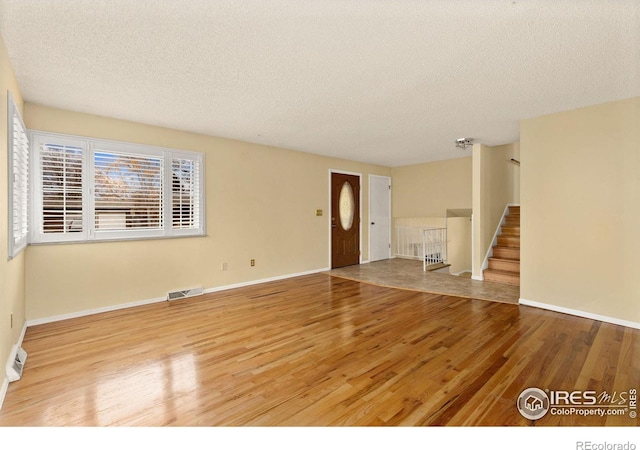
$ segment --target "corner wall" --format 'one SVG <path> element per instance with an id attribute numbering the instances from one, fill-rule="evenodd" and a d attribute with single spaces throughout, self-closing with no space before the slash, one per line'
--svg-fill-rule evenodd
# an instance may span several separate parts
<path id="1" fill-rule="evenodd" d="M 19 341 L 25 322 L 25 251 L 8 261 L 8 211 L 9 206 L 8 197 L 8 141 L 7 91 L 10 91 L 19 110 L 22 111 L 23 105 L 22 97 L 2 38 L 0 35 L 0 173 L 2 174 L 0 186 L 0 362 L 2 369 L 0 377 L 0 407 L 4 396 L 4 391 L 6 387 L 4 366 L 8 359 L 13 345 Z M 13 324 L 11 324 L 11 317 L 13 313 Z"/>
<path id="2" fill-rule="evenodd" d="M 470 209 L 472 202 L 472 160 L 470 156 L 452 159 L 392 168 L 392 211 L 394 225 L 428 226 L 444 227 L 447 223 L 445 218 L 447 209 Z M 471 266 L 470 256 L 471 252 L 471 231 L 467 219 L 461 220 L 457 218 L 448 223 L 448 257 L 451 273 L 458 273 L 469 270 Z M 396 233 L 394 228 L 392 246 L 395 253 L 397 250 Z"/>
<path id="3" fill-rule="evenodd" d="M 510 159 L 519 159 L 519 143 L 514 143 L 492 147 L 474 143 L 473 150 L 473 242 L 474 247 L 473 256 L 473 275 L 475 279 L 481 280 L 484 260 L 493 243 L 493 239 L 506 205 L 510 203 L 519 203 L 520 193 L 520 168 L 510 162 Z"/>
<path id="4" fill-rule="evenodd" d="M 557 310 L 567 310 L 640 324 L 640 217 L 640 97 L 629 99 L 521 121 L 521 197 L 522 201 L 521 224 L 521 301 L 541 305 Z"/>
<path id="5" fill-rule="evenodd" d="M 368 260 L 368 201 L 368 174 L 390 176 L 388 168 L 146 125 L 50 108 L 26 103 L 24 117 L 27 128 L 204 152 L 205 157 L 207 236 L 175 239 L 28 246 L 26 272 L 27 319 L 34 320 L 165 297 L 168 291 L 196 287 L 215 288 L 305 272 L 318 271 L 329 268 L 329 169 L 362 173 L 362 260 Z M 325 211 L 322 217 L 315 216 L 316 209 Z M 250 267 L 249 260 L 256 259 L 256 267 Z M 222 262 L 227 263 L 227 271 L 222 271 Z"/>

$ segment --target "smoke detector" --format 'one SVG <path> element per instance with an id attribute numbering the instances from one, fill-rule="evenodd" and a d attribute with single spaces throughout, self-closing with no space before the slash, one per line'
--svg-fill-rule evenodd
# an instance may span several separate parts
<path id="1" fill-rule="evenodd" d="M 467 146 L 471 146 L 472 144 L 473 139 L 469 138 L 458 138 L 460 139 L 456 139 L 456 146 L 457 148 L 466 149 Z"/>

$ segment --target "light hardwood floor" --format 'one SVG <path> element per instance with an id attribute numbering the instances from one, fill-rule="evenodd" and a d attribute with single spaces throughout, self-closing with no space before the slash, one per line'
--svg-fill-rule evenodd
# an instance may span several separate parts
<path id="1" fill-rule="evenodd" d="M 591 417 L 547 415 L 535 422 L 524 419 L 516 409 L 516 399 L 526 387 L 557 390 L 586 389 L 614 393 L 640 387 L 640 331 L 523 306 L 387 288 L 319 274 L 271 283 L 31 327 L 27 331 L 23 345 L 29 356 L 22 380 L 10 384 L 0 417 L 2 426 L 199 426 L 460 425 L 638 425 L 638 420 L 625 416 Z"/>

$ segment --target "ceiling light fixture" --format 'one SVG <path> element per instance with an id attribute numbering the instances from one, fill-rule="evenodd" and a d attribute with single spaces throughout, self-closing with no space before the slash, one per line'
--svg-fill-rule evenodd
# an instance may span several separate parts
<path id="1" fill-rule="evenodd" d="M 460 139 L 456 139 L 456 146 L 457 148 L 466 149 L 467 146 L 471 146 L 472 144 L 472 140 L 474 139 L 468 138 L 458 138 Z"/>

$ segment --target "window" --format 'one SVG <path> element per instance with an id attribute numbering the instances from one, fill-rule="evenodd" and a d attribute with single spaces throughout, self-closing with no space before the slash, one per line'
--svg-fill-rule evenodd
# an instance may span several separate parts
<path id="1" fill-rule="evenodd" d="M 175 157 L 172 160 L 172 225 L 174 229 L 179 230 L 198 228 L 200 227 L 200 204 L 197 200 L 200 195 L 200 164 L 197 164 L 195 160 Z"/>
<path id="2" fill-rule="evenodd" d="M 111 230 L 128 230 L 132 231 L 147 230 L 163 230 L 163 188 L 164 158 L 142 155 L 132 155 L 98 150 L 93 154 L 94 172 L 94 225 L 96 231 Z"/>
<path id="3" fill-rule="evenodd" d="M 27 243 L 29 228 L 28 200 L 29 196 L 29 179 L 28 175 L 29 163 L 29 145 L 25 126 L 14 102 L 12 95 L 8 91 L 8 182 L 9 206 L 8 210 L 9 218 L 9 238 L 8 253 L 9 259 L 13 258 L 25 248 Z"/>
<path id="4" fill-rule="evenodd" d="M 79 147 L 54 144 L 42 144 L 39 149 L 41 168 L 42 196 L 42 233 L 77 233 L 83 231 L 82 219 L 83 215 L 83 202 L 82 167 L 83 149 Z"/>
<path id="5" fill-rule="evenodd" d="M 34 199 L 32 243 L 73 241 L 145 238 L 204 235 L 204 217 L 203 180 L 200 174 L 204 158 L 202 154 L 154 147 L 37 132 L 32 132 L 34 154 Z"/>

